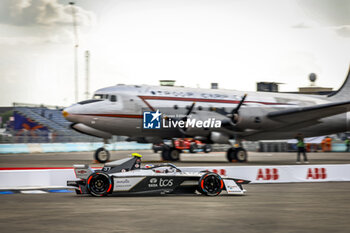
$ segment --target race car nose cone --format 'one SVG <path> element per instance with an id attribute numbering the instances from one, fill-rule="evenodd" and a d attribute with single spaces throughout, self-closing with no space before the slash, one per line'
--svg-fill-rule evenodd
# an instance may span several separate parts
<path id="1" fill-rule="evenodd" d="M 62 113 L 63 117 L 67 118 L 69 114 L 67 111 L 63 111 Z"/>

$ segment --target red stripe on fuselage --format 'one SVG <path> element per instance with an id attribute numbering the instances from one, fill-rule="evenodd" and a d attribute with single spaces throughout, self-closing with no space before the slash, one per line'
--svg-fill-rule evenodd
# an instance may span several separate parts
<path id="1" fill-rule="evenodd" d="M 133 115 L 117 114 L 75 114 L 77 115 L 92 116 L 110 117 L 128 118 L 141 118 L 144 116 L 140 115 Z"/>
<path id="2" fill-rule="evenodd" d="M 201 102 L 220 103 L 228 103 L 237 104 L 241 101 L 237 100 L 232 100 L 218 99 L 214 99 L 194 98 L 178 97 L 158 96 L 137 96 L 140 98 L 144 101 L 145 100 L 159 100 L 178 101 L 182 101 Z M 289 105 L 291 104 L 283 103 L 275 103 L 269 102 L 249 101 L 244 101 L 244 103 L 256 103 L 268 105 Z"/>
<path id="3" fill-rule="evenodd" d="M 179 97 L 157 96 L 137 96 L 153 111 L 155 111 L 153 106 L 146 101 L 147 100 L 158 100 L 179 101 L 198 102 L 215 103 L 224 103 L 237 104 L 241 101 L 237 100 L 233 100 L 215 99 L 193 98 Z M 143 118 L 143 115 L 119 114 L 73 114 L 75 115 L 92 116 L 109 117 L 130 118 L 135 118 L 139 119 Z M 255 103 L 267 105 L 290 105 L 292 104 L 284 103 L 263 102 L 253 101 L 244 101 L 244 103 Z"/>

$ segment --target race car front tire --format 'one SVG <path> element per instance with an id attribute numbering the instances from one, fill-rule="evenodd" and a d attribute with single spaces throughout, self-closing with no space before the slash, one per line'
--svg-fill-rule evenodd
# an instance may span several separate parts
<path id="1" fill-rule="evenodd" d="M 90 194 L 97 197 L 106 196 L 113 191 L 113 183 L 112 179 L 108 174 L 101 172 L 95 172 L 88 177 L 87 182 L 87 188 Z"/>
<path id="2" fill-rule="evenodd" d="M 220 194 L 224 187 L 223 178 L 222 180 L 221 176 L 215 173 L 206 173 L 200 178 L 199 182 L 198 191 L 203 194 L 209 196 L 216 196 Z"/>

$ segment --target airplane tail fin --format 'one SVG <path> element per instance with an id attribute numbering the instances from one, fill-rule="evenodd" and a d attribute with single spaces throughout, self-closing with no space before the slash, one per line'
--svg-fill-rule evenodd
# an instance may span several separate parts
<path id="1" fill-rule="evenodd" d="M 343 84 L 340 88 L 340 89 L 329 95 L 327 96 L 331 99 L 335 101 L 350 100 L 350 68 L 349 66 L 349 70 L 346 78 Z"/>

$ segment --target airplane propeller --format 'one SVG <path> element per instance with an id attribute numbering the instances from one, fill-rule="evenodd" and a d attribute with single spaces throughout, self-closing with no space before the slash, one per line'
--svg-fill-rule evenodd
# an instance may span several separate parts
<path id="1" fill-rule="evenodd" d="M 193 111 L 196 103 L 194 102 L 193 102 L 186 113 L 184 117 L 179 119 L 180 118 L 174 118 L 166 117 L 166 120 L 171 121 L 179 121 L 181 120 L 186 122 L 188 118 L 188 117 Z M 186 132 L 187 128 L 182 129 L 180 128 L 177 129 L 183 134 L 184 137 L 186 134 Z"/>
<path id="2" fill-rule="evenodd" d="M 194 101 L 191 106 L 189 108 L 185 116 L 185 117 L 182 118 L 182 120 L 187 121 L 187 118 L 192 112 L 196 103 Z"/>
<path id="3" fill-rule="evenodd" d="M 189 107 L 187 112 L 186 113 L 184 117 L 179 119 L 180 118 L 175 119 L 168 117 L 165 119 L 169 121 L 176 120 L 174 121 L 179 121 L 181 120 L 186 122 L 188 118 L 188 117 L 192 112 L 194 108 L 196 103 L 194 101 L 190 107 Z M 182 134 L 184 137 L 186 134 L 187 128 L 185 128 L 183 129 L 178 127 L 178 129 Z"/>
<path id="4" fill-rule="evenodd" d="M 233 109 L 231 113 L 231 119 L 234 124 L 236 124 L 238 120 L 239 114 L 239 110 L 243 104 L 247 96 L 247 94 L 244 94 L 242 97 L 241 101 L 239 103 L 236 107 L 236 108 Z"/>

